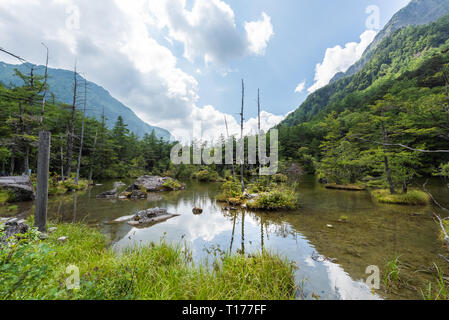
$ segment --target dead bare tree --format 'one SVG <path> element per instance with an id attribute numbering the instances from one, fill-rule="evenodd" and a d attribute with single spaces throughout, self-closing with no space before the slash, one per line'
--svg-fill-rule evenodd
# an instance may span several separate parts
<path id="1" fill-rule="evenodd" d="M 258 89 L 258 135 L 259 135 L 258 139 L 261 139 L 261 125 L 260 102 L 260 89 Z M 261 163 L 259 158 L 259 171 L 261 171 L 262 167 Z"/>
<path id="2" fill-rule="evenodd" d="M 77 92 L 77 69 L 76 64 L 75 62 L 74 75 L 74 80 L 73 97 L 72 110 L 70 126 L 67 138 L 67 146 L 66 169 L 66 175 L 69 179 L 71 177 L 72 167 L 72 163 L 71 165 L 73 154 L 73 144 L 75 132 L 75 118 L 76 114 Z"/>
<path id="3" fill-rule="evenodd" d="M 243 149 L 241 153 L 240 166 L 241 164 L 241 180 L 242 192 L 246 191 L 245 190 L 244 175 L 244 128 L 244 100 L 245 92 L 244 81 L 242 78 L 242 103 L 240 117 L 241 115 L 241 146 L 239 146 Z"/>
<path id="4" fill-rule="evenodd" d="M 64 175 L 64 161 L 63 144 L 63 137 L 64 136 L 60 135 L 60 152 L 61 168 L 61 180 L 63 181 L 65 180 Z"/>
<path id="5" fill-rule="evenodd" d="M 231 138 L 229 134 L 228 125 L 226 115 L 224 117 L 226 129 L 227 135 L 227 139 L 229 140 Z M 232 159 L 232 169 L 233 177 L 235 180 L 235 172 L 234 159 Z M 232 147 L 232 152 L 234 155 L 233 149 Z"/>
<path id="6" fill-rule="evenodd" d="M 78 158 L 76 174 L 75 180 L 76 184 L 78 184 L 80 176 L 80 172 L 82 156 L 84 139 L 85 119 L 86 108 L 87 104 L 87 81 L 85 77 L 84 80 L 84 103 L 82 119 L 82 125 L 80 143 Z"/>
<path id="7" fill-rule="evenodd" d="M 49 50 L 47 46 L 43 43 L 42 44 L 46 49 L 46 61 L 44 77 L 43 91 L 44 89 L 42 100 L 42 106 L 40 120 L 40 125 L 42 126 L 44 121 L 45 107 L 47 95 L 48 88 L 47 87 L 48 70 L 49 54 Z"/>
<path id="8" fill-rule="evenodd" d="M 93 149 L 92 151 L 90 163 L 89 175 L 88 180 L 89 182 L 92 181 L 93 171 L 93 166 L 95 159 L 96 148 L 97 142 L 98 130 L 96 130 L 94 141 Z"/>

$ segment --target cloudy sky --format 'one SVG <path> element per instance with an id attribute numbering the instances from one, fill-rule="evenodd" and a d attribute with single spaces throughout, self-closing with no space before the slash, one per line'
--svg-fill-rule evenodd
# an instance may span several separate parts
<path id="1" fill-rule="evenodd" d="M 246 126 L 248 132 L 257 130 L 257 89 L 260 88 L 262 105 L 262 125 L 264 129 L 270 128 L 299 106 L 310 93 L 327 84 L 336 72 L 344 71 L 358 59 L 380 29 L 395 12 L 407 4 L 409 0 L 203 0 L 0 0 L 0 46 L 21 56 L 33 63 L 42 64 L 46 61 L 41 41 L 50 48 L 50 67 L 72 69 L 75 61 L 88 79 L 106 88 L 111 94 L 134 110 L 145 122 L 168 129 L 177 138 L 186 139 L 201 127 L 202 137 L 215 138 L 225 131 L 224 119 L 226 115 L 231 133 L 239 132 L 238 114 L 241 102 L 241 78 L 245 79 L 246 91 Z M 0 55 L 0 60 L 10 63 L 18 62 L 5 55 Z"/>

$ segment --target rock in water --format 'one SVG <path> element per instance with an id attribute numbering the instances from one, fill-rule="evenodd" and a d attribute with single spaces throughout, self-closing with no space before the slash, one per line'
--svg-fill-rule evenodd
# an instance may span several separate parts
<path id="1" fill-rule="evenodd" d="M 118 197 L 118 191 L 116 187 L 115 189 L 108 191 L 105 192 L 98 195 L 97 196 L 98 199 L 114 199 Z"/>
<path id="2" fill-rule="evenodd" d="M 125 190 L 128 192 L 132 192 L 136 190 L 150 192 L 158 192 L 166 190 L 164 186 L 165 183 L 173 179 L 168 177 L 152 176 L 146 175 L 139 178 L 131 185 Z M 172 191 L 185 190 L 185 185 L 181 184 L 181 187 Z"/>
<path id="3" fill-rule="evenodd" d="M 13 176 L 11 177 L 0 177 L 0 188 L 9 191 L 11 196 L 8 202 L 16 202 L 34 200 L 35 194 L 34 188 L 30 180 L 30 177 L 26 176 Z"/>
<path id="4" fill-rule="evenodd" d="M 196 207 L 194 208 L 193 208 L 192 212 L 194 213 L 192 214 L 199 215 L 203 213 L 203 209 Z"/>
<path id="5" fill-rule="evenodd" d="M 146 226 L 150 224 L 154 224 L 165 221 L 174 217 L 179 216 L 179 214 L 169 214 L 166 209 L 156 208 L 140 211 L 135 215 L 123 217 L 115 220 L 114 222 L 123 222 L 127 221 L 129 225 L 136 226 Z"/>
<path id="6" fill-rule="evenodd" d="M 16 235 L 27 233 L 30 228 L 27 224 L 22 222 L 18 223 L 17 219 L 13 219 L 13 220 L 6 223 L 4 231 L 5 235 L 4 237 L 0 239 L 0 243 L 4 242 L 9 238 Z"/>

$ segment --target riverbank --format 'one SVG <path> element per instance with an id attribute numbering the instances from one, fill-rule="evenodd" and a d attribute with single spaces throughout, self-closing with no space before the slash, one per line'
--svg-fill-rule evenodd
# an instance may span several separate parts
<path id="1" fill-rule="evenodd" d="M 49 226 L 57 228 L 44 240 L 40 240 L 38 231 L 32 230 L 10 245 L 3 245 L 0 250 L 0 264 L 2 268 L 2 280 L 0 284 L 0 299 L 36 299 L 40 300 L 69 299 L 109 299 L 116 300 L 129 299 L 182 300 L 186 299 L 237 300 L 280 300 L 293 299 L 295 295 L 294 266 L 276 255 L 265 253 L 248 257 L 243 255 L 227 255 L 214 261 L 212 267 L 205 264 L 193 265 L 190 251 L 180 246 L 173 246 L 162 241 L 158 244 L 152 243 L 148 246 L 126 250 L 119 256 L 108 247 L 106 239 L 99 231 L 82 224 L 59 224 Z M 66 269 L 70 266 L 77 266 L 80 277 L 80 288 L 76 290 L 68 290 L 66 285 L 68 277 L 73 276 L 74 269 Z"/>

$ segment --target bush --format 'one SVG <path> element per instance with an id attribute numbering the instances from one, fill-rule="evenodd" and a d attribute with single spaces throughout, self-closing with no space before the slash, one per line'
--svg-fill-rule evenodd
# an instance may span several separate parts
<path id="1" fill-rule="evenodd" d="M 87 180 L 79 180 L 77 185 L 75 179 L 71 178 L 59 182 L 59 186 L 61 186 L 67 189 L 67 191 L 74 191 L 85 190 L 88 188 L 89 184 Z"/>
<path id="2" fill-rule="evenodd" d="M 251 209 L 262 210 L 292 210 L 298 207 L 298 200 L 294 190 L 284 187 L 282 188 L 277 188 L 269 192 L 265 192 L 260 194 L 256 199 L 247 202 L 247 207 Z"/>
<path id="3" fill-rule="evenodd" d="M 194 174 L 194 179 L 195 177 L 198 181 L 205 182 L 216 182 L 221 180 L 217 172 L 213 171 L 212 172 L 207 170 L 203 170 Z"/>
<path id="4" fill-rule="evenodd" d="M 182 184 L 178 181 L 174 179 L 170 178 L 163 184 L 163 187 L 165 190 L 172 191 L 180 190 L 182 186 Z"/>
<path id="5" fill-rule="evenodd" d="M 422 191 L 418 190 L 410 190 L 405 194 L 390 194 L 389 190 L 382 189 L 380 190 L 375 190 L 371 192 L 373 198 L 380 203 L 390 204 L 409 205 L 428 205 L 430 202 L 430 196 L 426 193 Z"/>
<path id="6" fill-rule="evenodd" d="M 274 175 L 273 180 L 277 183 L 284 183 L 288 181 L 288 177 L 286 175 L 279 173 Z"/>
<path id="7" fill-rule="evenodd" d="M 225 182 L 224 182 L 221 187 L 221 192 L 216 198 L 217 201 L 222 202 L 230 202 L 234 204 L 241 204 L 242 202 L 243 196 L 241 184 L 235 180 L 229 180 Z"/>

